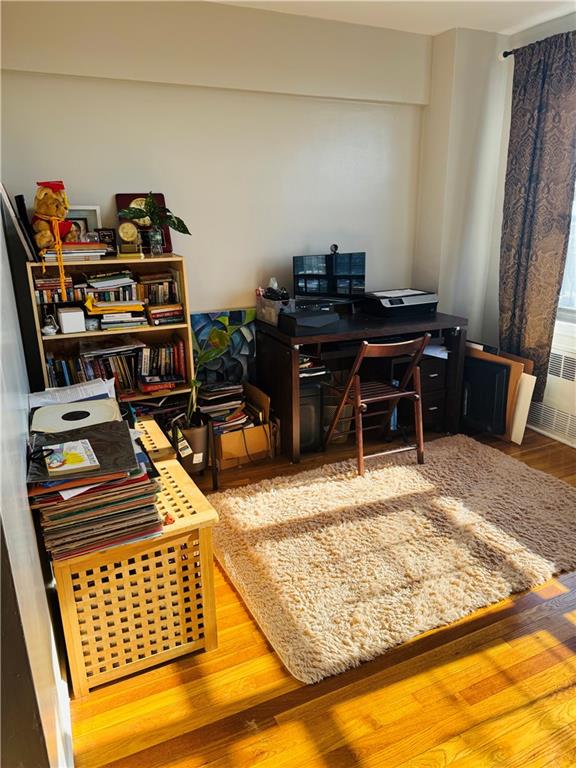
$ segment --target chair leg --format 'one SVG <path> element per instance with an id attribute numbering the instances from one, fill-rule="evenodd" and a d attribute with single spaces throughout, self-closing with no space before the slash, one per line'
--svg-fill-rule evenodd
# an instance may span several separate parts
<path id="1" fill-rule="evenodd" d="M 363 444 L 363 425 L 361 405 L 360 386 L 360 380 L 358 376 L 354 379 L 354 407 L 355 429 L 358 474 L 364 476 L 365 472 Z"/>
<path id="2" fill-rule="evenodd" d="M 417 450 L 417 459 L 419 464 L 424 464 L 424 437 L 423 428 L 422 405 L 421 396 L 420 373 L 419 367 L 414 368 L 414 388 L 417 393 L 417 395 L 414 400 L 414 408 Z"/>

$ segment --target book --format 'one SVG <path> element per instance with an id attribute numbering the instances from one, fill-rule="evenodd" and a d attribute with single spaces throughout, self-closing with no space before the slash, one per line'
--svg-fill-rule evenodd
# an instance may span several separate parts
<path id="1" fill-rule="evenodd" d="M 54 477 L 62 477 L 71 474 L 94 471 L 100 468 L 100 464 L 88 440 L 84 439 L 72 441 L 42 447 L 49 476 Z"/>

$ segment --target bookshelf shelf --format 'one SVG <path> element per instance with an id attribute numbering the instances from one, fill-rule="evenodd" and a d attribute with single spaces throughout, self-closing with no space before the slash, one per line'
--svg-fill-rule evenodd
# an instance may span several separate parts
<path id="1" fill-rule="evenodd" d="M 135 277 L 151 275 L 163 271 L 175 272 L 180 288 L 180 297 L 186 322 L 160 325 L 144 325 L 131 328 L 111 329 L 70 333 L 61 333 L 51 336 L 43 336 L 41 332 L 42 318 L 40 307 L 36 302 L 35 291 L 35 278 L 57 275 L 58 265 L 54 263 L 45 264 L 45 271 L 42 263 L 32 262 L 27 263 L 27 273 L 41 367 L 36 381 L 31 382 L 35 389 L 52 386 L 49 376 L 47 359 L 58 358 L 65 360 L 78 358 L 81 340 L 103 340 L 108 337 L 132 337 L 156 346 L 172 341 L 184 344 L 184 363 L 186 384 L 170 389 L 146 393 L 118 391 L 118 398 L 123 401 L 137 401 L 184 394 L 191 392 L 190 382 L 194 379 L 193 366 L 192 339 L 184 257 L 174 254 L 165 254 L 160 257 L 149 257 L 121 256 L 116 258 L 87 261 L 65 262 L 65 271 L 75 282 L 81 282 L 83 276 L 129 269 Z"/>
<path id="2" fill-rule="evenodd" d="M 65 261 L 65 267 L 83 267 L 98 268 L 102 266 L 109 267 L 109 266 L 128 265 L 157 264 L 165 262 L 183 262 L 184 257 L 176 254 L 165 254 L 162 256 L 154 257 L 148 256 L 142 257 L 132 257 L 128 256 L 86 261 L 87 260 L 75 261 Z M 29 267 L 33 270 L 38 270 L 42 271 L 44 265 L 47 269 L 57 269 L 57 262 L 52 262 L 44 264 L 38 262 L 29 263 Z"/>
<path id="3" fill-rule="evenodd" d="M 118 399 L 122 402 L 131 402 L 145 400 L 159 399 L 167 396 L 171 396 L 183 394 L 189 394 L 191 391 L 191 387 L 178 387 L 172 390 L 161 390 L 150 393 L 137 393 L 121 395 Z"/>
<path id="4" fill-rule="evenodd" d="M 185 329 L 189 326 L 185 323 L 167 324 L 160 326 L 139 326 L 132 328 L 102 330 L 96 331 L 89 331 L 74 333 L 68 333 L 66 334 L 60 333 L 53 336 L 42 336 L 43 342 L 51 343 L 54 341 L 59 341 L 71 339 L 79 339 L 91 337 L 103 337 L 115 335 L 138 335 L 142 333 L 165 332 L 171 330 Z"/>

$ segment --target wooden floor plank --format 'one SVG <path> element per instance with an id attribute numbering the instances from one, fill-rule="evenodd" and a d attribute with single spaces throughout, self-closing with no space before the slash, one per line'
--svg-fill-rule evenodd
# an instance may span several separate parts
<path id="1" fill-rule="evenodd" d="M 529 592 L 503 600 L 447 627 L 431 631 L 360 667 L 308 687 L 294 680 L 284 669 L 223 574 L 215 568 L 219 645 L 215 651 L 188 656 L 93 691 L 86 699 L 73 702 L 73 739 L 77 768 L 302 768 L 345 768 L 355 766 L 386 768 L 467 768 L 517 767 L 572 768 L 576 765 L 576 660 L 576 574 L 565 574 Z M 576 485 L 576 450 L 528 429 L 523 446 L 515 446 L 486 436 L 482 441 L 522 462 Z M 280 474 L 291 474 L 350 457 L 352 448 L 338 444 L 326 454 L 307 454 L 298 467 L 281 459 L 222 473 L 222 487 L 236 487 Z M 208 491 L 209 476 L 199 480 Z"/>

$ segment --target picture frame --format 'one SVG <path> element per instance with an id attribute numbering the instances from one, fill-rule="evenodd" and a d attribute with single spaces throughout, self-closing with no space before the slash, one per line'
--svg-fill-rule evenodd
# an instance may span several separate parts
<path id="1" fill-rule="evenodd" d="M 3 184 L 0 182 L 0 197 L 2 204 L 2 217 L 8 217 L 18 238 L 22 252 L 25 256 L 27 261 L 32 262 L 38 261 L 38 258 L 35 244 L 30 238 L 23 223 L 18 215 L 6 190 Z M 4 221 L 5 229 L 7 229 L 7 221 Z"/>
<path id="2" fill-rule="evenodd" d="M 117 252 L 117 239 L 116 230 L 113 228 L 102 228 L 100 227 L 95 230 L 97 233 L 99 242 L 106 244 L 108 250 L 111 254 Z"/>
<path id="3" fill-rule="evenodd" d="M 66 218 L 69 221 L 74 222 L 79 234 L 79 241 L 85 239 L 86 232 L 93 232 L 102 227 L 101 218 L 100 206 L 96 205 L 70 205 Z"/>
<path id="4" fill-rule="evenodd" d="M 141 207 L 148 193 L 117 193 L 115 196 L 117 211 L 131 207 Z M 150 253 L 149 226 L 144 226 L 137 220 L 131 220 L 139 229 L 141 237 L 143 253 Z M 161 229 L 162 235 L 162 247 L 164 253 L 172 253 L 172 244 L 169 226 L 166 226 Z M 163 193 L 153 193 L 153 198 L 159 206 L 165 207 L 166 203 Z M 119 218 L 119 222 L 126 221 Z"/>

